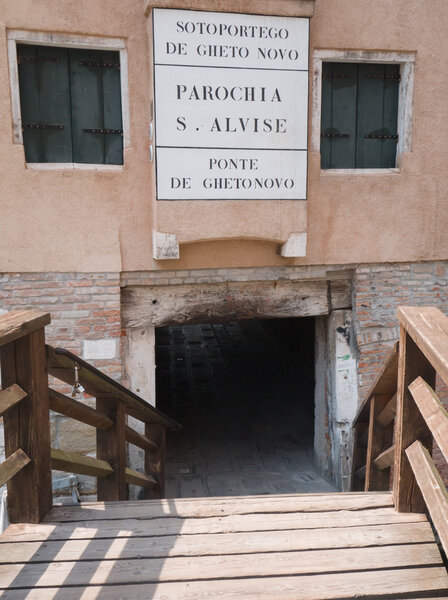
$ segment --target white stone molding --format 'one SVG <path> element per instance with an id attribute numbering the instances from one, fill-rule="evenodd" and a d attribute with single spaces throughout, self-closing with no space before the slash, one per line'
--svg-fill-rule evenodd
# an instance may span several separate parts
<path id="1" fill-rule="evenodd" d="M 291 233 L 288 238 L 286 242 L 281 246 L 281 257 L 306 257 L 307 233 L 301 232 L 303 233 Z"/>
<path id="2" fill-rule="evenodd" d="M 153 258 L 156 260 L 171 260 L 179 258 L 179 246 L 177 234 L 163 233 L 157 231 L 153 231 Z"/>

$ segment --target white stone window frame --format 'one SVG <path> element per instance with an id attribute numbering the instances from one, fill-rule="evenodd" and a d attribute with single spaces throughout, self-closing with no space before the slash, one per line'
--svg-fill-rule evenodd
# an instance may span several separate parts
<path id="1" fill-rule="evenodd" d="M 321 137 L 322 72 L 322 62 L 372 63 L 399 64 L 400 68 L 399 102 L 398 104 L 397 125 L 398 140 L 397 147 L 397 165 L 399 156 L 405 152 L 411 152 L 412 146 L 413 97 L 415 64 L 416 52 L 377 51 L 319 49 L 314 51 L 313 58 L 313 86 L 312 107 L 311 152 L 320 153 Z M 321 175 L 370 175 L 401 172 L 397 166 L 396 168 L 348 169 L 321 169 Z"/>
<path id="2" fill-rule="evenodd" d="M 23 44 L 109 51 L 118 51 L 120 58 L 120 77 L 123 135 L 123 150 L 130 146 L 130 116 L 129 95 L 128 56 L 125 39 L 108 38 L 70 34 L 48 33 L 20 30 L 8 30 L 7 35 L 8 51 L 13 129 L 13 144 L 23 145 L 22 125 L 17 50 L 17 44 Z M 47 162 L 45 163 L 26 163 L 26 168 L 34 170 L 84 170 L 107 171 L 122 171 L 124 165 L 114 165 L 87 163 L 57 163 Z"/>

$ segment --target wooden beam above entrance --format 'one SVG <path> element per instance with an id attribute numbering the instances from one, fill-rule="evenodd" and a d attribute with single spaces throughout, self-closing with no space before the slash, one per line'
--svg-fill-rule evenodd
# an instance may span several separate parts
<path id="1" fill-rule="evenodd" d="M 325 315 L 336 309 L 351 308 L 351 284 L 349 280 L 319 281 L 272 281 L 240 282 L 209 284 L 194 284 L 178 286 L 133 286 L 122 288 L 122 320 L 124 328 L 138 328 L 150 326 L 164 326 L 199 323 L 224 322 L 234 320 L 307 317 Z"/>

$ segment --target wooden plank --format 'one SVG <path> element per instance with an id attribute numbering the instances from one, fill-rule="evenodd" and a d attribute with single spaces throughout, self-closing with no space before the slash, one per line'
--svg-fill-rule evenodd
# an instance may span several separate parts
<path id="1" fill-rule="evenodd" d="M 97 482 L 97 496 L 99 501 L 109 501 L 126 500 L 128 496 L 128 492 L 126 482 L 126 464 L 127 460 L 126 451 L 126 414 L 124 401 L 114 398 L 97 396 L 96 403 L 97 408 L 101 413 L 105 415 L 113 422 L 113 427 L 106 431 L 102 430 L 97 430 L 97 458 L 107 462 L 113 468 L 113 474 L 108 477 Z"/>
<path id="2" fill-rule="evenodd" d="M 406 449 L 416 440 L 420 440 L 427 449 L 432 449 L 432 435 L 409 391 L 409 386 L 419 375 L 433 388 L 435 384 L 435 370 L 402 325 L 400 331 L 400 345 L 399 368 L 397 398 L 397 414 L 395 424 L 395 447 L 393 493 L 396 508 L 401 512 L 425 512 L 425 504 L 411 467 L 405 453 Z"/>
<path id="3" fill-rule="evenodd" d="M 129 468 L 126 468 L 125 476 L 126 482 L 132 484 L 140 486 L 146 489 L 149 488 L 153 488 L 157 486 L 158 482 L 155 478 L 150 475 L 145 474 Z"/>
<path id="4" fill-rule="evenodd" d="M 363 465 L 365 466 L 359 468 L 355 473 L 355 477 L 359 480 L 365 480 L 366 476 L 366 465 Z M 365 487 L 364 485 L 363 487 Z"/>
<path id="5" fill-rule="evenodd" d="M 0 466 L 0 486 L 4 485 L 28 464 L 31 462 L 30 459 L 22 449 L 18 449 L 5 460 Z"/>
<path id="6" fill-rule="evenodd" d="M 369 406 L 370 399 L 376 394 L 385 394 L 394 395 L 397 390 L 398 364 L 398 356 L 399 344 L 397 341 L 393 346 L 382 366 L 380 371 L 377 376 L 365 398 L 359 408 L 354 420 L 354 426 L 359 422 L 368 420 L 370 411 Z"/>
<path id="7" fill-rule="evenodd" d="M 23 400 L 27 397 L 27 394 L 18 384 L 14 384 L 0 391 L 0 416 L 2 416 L 6 413 L 11 409 L 19 404 Z"/>
<path id="8" fill-rule="evenodd" d="M 389 395 L 375 395 L 371 400 L 370 408 L 369 431 L 369 438 L 367 450 L 366 468 L 365 487 L 365 491 L 378 490 L 389 490 L 389 484 L 390 476 L 387 471 L 378 469 L 373 461 L 383 449 L 386 444 L 390 444 L 393 439 L 386 439 L 386 432 L 383 426 L 377 422 L 377 417 L 383 411 L 389 400 Z"/>
<path id="9" fill-rule="evenodd" d="M 204 501 L 196 502 L 189 499 L 168 499 L 157 501 L 149 501 L 134 503 L 130 502 L 126 504 L 126 514 L 128 518 L 140 518 L 159 517 L 161 511 L 166 516 L 190 517 L 203 516 L 221 516 L 225 514 L 242 514 L 276 512 L 317 512 L 347 510 L 361 510 L 392 506 L 392 495 L 388 493 L 371 493 L 367 494 L 334 494 L 316 495 L 310 494 L 274 499 L 267 504 L 263 498 L 234 498 L 220 499 L 208 498 Z M 44 521 L 81 521 L 103 519 L 123 518 L 123 503 L 92 503 L 74 507 L 55 507 Z"/>
<path id="10" fill-rule="evenodd" d="M 141 398 L 123 386 L 71 352 L 61 348 L 57 348 L 47 345 L 48 373 L 72 385 L 74 384 L 74 369 L 75 365 L 79 365 L 79 378 L 80 382 L 89 394 L 96 397 L 105 395 L 123 400 L 129 408 L 134 408 L 141 411 L 145 420 L 158 423 L 163 424 L 168 428 L 174 430 L 181 429 L 181 425 L 155 408 L 150 405 Z"/>
<path id="11" fill-rule="evenodd" d="M 392 466 L 394 462 L 395 446 L 396 445 L 392 445 L 378 456 L 375 458 L 374 462 L 376 466 L 379 470 L 383 470 L 388 468 Z"/>
<path id="12" fill-rule="evenodd" d="M 19 524 L 10 525 L 0 536 L 0 543 L 10 542 L 76 539 L 113 539 L 135 537 L 147 537 L 161 535 L 193 535 L 207 533 L 225 533 L 274 530 L 319 529 L 327 527 L 354 527 L 398 523 L 427 522 L 426 515 L 414 513 L 399 513 L 393 508 L 383 508 L 363 511 L 344 511 L 313 513 L 269 513 L 197 518 L 179 518 L 175 516 L 129 519 L 124 508 L 122 512 L 123 518 L 119 520 L 78 521 L 74 527 L 71 523 L 53 524 L 42 523 L 37 525 Z"/>
<path id="13" fill-rule="evenodd" d="M 143 449 L 148 450 L 154 452 L 158 450 L 158 447 L 155 441 L 144 435 L 139 433 L 128 425 L 127 424 L 125 429 L 126 435 L 126 441 L 135 445 Z"/>
<path id="14" fill-rule="evenodd" d="M 411 393 L 434 438 L 447 461 L 448 461 L 448 413 L 443 406 L 433 389 L 419 376 L 409 387 Z"/>
<path id="15" fill-rule="evenodd" d="M 8 482 L 8 514 L 10 522 L 39 522 L 52 506 L 52 495 L 50 453 L 50 438 L 48 384 L 45 350 L 45 335 L 43 326 L 3 348 L 1 356 L 2 383 L 7 387 L 15 382 L 27 393 L 28 398 L 4 415 L 5 453 L 7 457 L 20 447 L 31 460 L 29 465 Z M 35 327 L 37 323 L 47 323 L 49 314 L 37 312 L 38 316 L 25 322 L 24 330 L 27 331 L 30 324 Z"/>
<path id="16" fill-rule="evenodd" d="M 145 426 L 145 432 L 146 436 L 155 440 L 158 446 L 157 452 L 145 451 L 145 473 L 156 478 L 158 485 L 154 487 L 145 489 L 144 498 L 163 498 L 165 495 L 165 477 L 166 455 L 166 430 L 162 425 L 146 423 Z"/>
<path id="17" fill-rule="evenodd" d="M 196 581 L 155 584 L 138 584 L 107 586 L 65 587 L 60 591 L 65 600 L 97 600 L 103 598 L 109 600 L 186 600 L 198 598 L 211 600 L 218 597 L 223 600 L 246 600 L 263 599 L 288 600 L 300 598 L 300 600 L 336 600 L 341 598 L 364 597 L 379 599 L 397 598 L 410 594 L 416 595 L 433 591 L 440 599 L 448 589 L 446 570 L 442 567 L 423 567 L 423 568 L 327 574 L 285 577 L 265 577 L 234 579 L 223 579 L 212 583 L 208 581 Z M 35 588 L 27 591 L 26 600 L 47 600 L 55 595 L 55 588 Z M 3 600 L 23 600 L 23 590 L 11 590 L 4 591 L 2 596 Z"/>
<path id="18" fill-rule="evenodd" d="M 350 489 L 353 491 L 359 491 L 364 489 L 364 485 L 363 482 L 365 478 L 365 467 L 367 451 L 366 447 L 361 444 L 359 440 L 365 430 L 368 430 L 368 423 L 360 422 L 358 422 L 353 429 L 353 447 L 352 470 Z"/>
<path id="19" fill-rule="evenodd" d="M 417 522 L 356 527 L 315 529 L 311 530 L 244 532 L 235 533 L 159 536 L 122 538 L 117 542 L 107 543 L 103 540 L 93 539 L 85 543 L 79 540 L 4 543 L 0 545 L 0 562 L 18 563 L 31 562 L 58 562 L 82 560 L 104 560 L 106 553 L 108 560 L 186 556 L 220 555 L 318 550 L 341 548 L 357 548 L 373 546 L 379 547 L 402 544 L 434 543 L 434 535 L 428 522 Z"/>
<path id="20" fill-rule="evenodd" d="M 49 391 L 49 399 L 50 409 L 54 411 L 99 429 L 107 431 L 113 426 L 113 421 L 108 417 L 97 410 L 96 410 L 50 388 Z"/>
<path id="21" fill-rule="evenodd" d="M 448 555 L 448 492 L 435 466 L 427 449 L 417 440 L 413 445 L 406 449 L 406 453 L 411 465 L 435 527 L 446 555 Z"/>
<path id="22" fill-rule="evenodd" d="M 378 423 L 384 427 L 392 423 L 395 418 L 396 414 L 397 393 L 395 393 L 378 416 L 377 419 Z"/>
<path id="23" fill-rule="evenodd" d="M 397 315 L 400 321 L 414 341 L 445 382 L 448 384 L 448 317 L 443 314 L 439 309 L 432 307 L 399 307 Z"/>
<path id="24" fill-rule="evenodd" d="M 194 581 L 251 577 L 307 575 L 321 573 L 362 571 L 367 564 L 370 570 L 426 566 L 444 566 L 437 545 L 434 543 L 383 547 L 379 553 L 378 548 L 366 548 L 319 550 L 311 552 L 261 553 L 247 555 L 199 556 L 193 559 L 184 557 L 109 561 L 49 563 L 42 571 L 42 565 L 20 563 L 13 565 L 0 565 L 0 589 L 54 586 L 63 586 L 76 572 L 76 583 L 80 586 L 109 584 L 116 585 L 124 582 L 141 583 L 154 583 L 170 581 Z"/>
<path id="25" fill-rule="evenodd" d="M 51 465 L 52 469 L 77 473 L 79 474 L 88 475 L 100 478 L 112 475 L 114 471 L 110 464 L 105 461 L 86 456 L 71 452 L 64 451 L 59 449 L 51 448 Z"/>
<path id="26" fill-rule="evenodd" d="M 25 336 L 33 332 L 42 328 L 51 322 L 50 314 L 37 310 L 31 310 L 27 309 L 13 311 L 0 315 L 0 347 Z"/>
<path id="27" fill-rule="evenodd" d="M 186 323 L 223 322 L 234 319 L 297 317 L 325 315 L 329 313 L 328 294 L 328 281 L 318 281 L 234 282 L 197 285 L 191 284 L 183 285 L 181 289 L 168 285 L 154 286 L 127 286 L 122 289 L 122 327 L 166 326 Z"/>

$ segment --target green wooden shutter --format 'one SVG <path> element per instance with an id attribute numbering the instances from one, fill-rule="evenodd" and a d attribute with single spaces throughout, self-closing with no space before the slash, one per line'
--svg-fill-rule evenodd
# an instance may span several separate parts
<path id="1" fill-rule="evenodd" d="M 340 63 L 323 63 L 322 97 L 321 144 L 321 168 L 390 168 L 395 166 L 398 104 L 399 72 L 399 65 Z M 383 136 L 392 136 L 389 140 Z"/>
<path id="2" fill-rule="evenodd" d="M 119 54 L 115 52 L 108 52 L 77 50 L 70 50 L 70 69 L 72 112 L 73 149 L 74 161 L 79 163 L 110 164 L 123 164 L 122 135 L 87 131 L 85 130 L 104 130 L 108 129 L 121 130 L 122 126 L 121 109 L 120 74 L 118 67 L 101 66 L 105 64 L 119 64 Z"/>
<path id="3" fill-rule="evenodd" d="M 111 130 L 122 130 L 121 80 L 119 68 L 112 67 L 112 68 L 107 67 L 103 69 L 103 95 L 104 117 L 104 128 Z M 122 134 L 106 134 L 104 144 L 105 164 L 123 164 L 123 138 Z M 102 60 L 107 64 L 119 64 L 119 52 L 102 52 Z"/>
<path id="4" fill-rule="evenodd" d="M 396 140 L 380 138 L 377 136 L 395 136 L 397 132 L 398 88 L 398 65 L 370 64 L 361 64 L 359 67 L 357 120 L 358 124 L 356 164 L 358 168 L 389 168 L 395 166 L 396 154 Z"/>
<path id="5" fill-rule="evenodd" d="M 70 103 L 67 49 L 59 48 L 22 45 L 18 45 L 17 50 L 19 65 L 19 78 L 23 134 L 26 162 L 72 162 Z"/>

